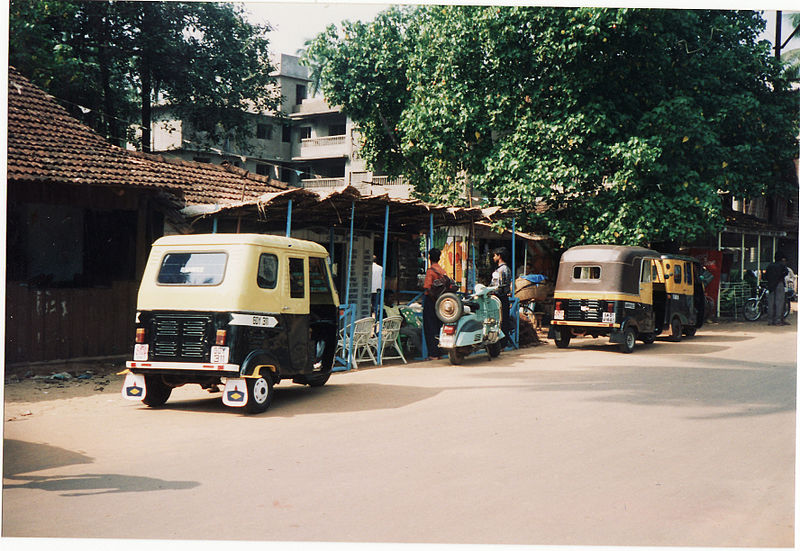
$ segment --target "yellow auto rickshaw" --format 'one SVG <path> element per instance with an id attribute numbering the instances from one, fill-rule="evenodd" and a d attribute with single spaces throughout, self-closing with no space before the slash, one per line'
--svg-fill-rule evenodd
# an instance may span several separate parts
<path id="1" fill-rule="evenodd" d="M 692 335 L 702 325 L 704 298 L 701 283 L 695 281 L 698 275 L 697 263 L 692 258 L 663 254 L 648 248 L 610 245 L 590 245 L 570 248 L 562 255 L 554 295 L 554 310 L 549 334 L 558 348 L 566 348 L 573 336 L 606 336 L 614 343 L 619 343 L 622 351 L 628 353 L 633 352 L 637 338 L 647 344 L 653 343 L 656 337 L 668 328 L 674 340 L 680 340 L 681 334 Z"/>
<path id="2" fill-rule="evenodd" d="M 325 247 L 311 242 L 278 236 L 251 234 L 207 234 L 165 236 L 154 243 L 142 279 L 138 295 L 135 341 L 132 361 L 127 361 L 127 374 L 122 391 L 125 398 L 142 401 L 152 407 L 164 405 L 174 387 L 193 383 L 213 391 L 223 384 L 222 403 L 256 413 L 266 410 L 270 404 L 274 385 L 285 379 L 312 386 L 324 385 L 330 376 L 335 352 L 339 300 L 330 274 Z"/>

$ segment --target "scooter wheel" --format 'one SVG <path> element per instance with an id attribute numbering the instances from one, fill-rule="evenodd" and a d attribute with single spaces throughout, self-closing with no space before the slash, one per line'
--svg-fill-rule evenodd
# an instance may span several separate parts
<path id="1" fill-rule="evenodd" d="M 463 315 L 464 309 L 460 298 L 455 293 L 443 293 L 436 302 L 435 307 L 436 314 L 440 321 L 444 323 L 451 324 L 455 322 Z"/>

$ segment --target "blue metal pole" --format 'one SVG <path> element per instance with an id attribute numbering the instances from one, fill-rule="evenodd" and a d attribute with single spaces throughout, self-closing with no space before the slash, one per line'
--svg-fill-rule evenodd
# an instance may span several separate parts
<path id="1" fill-rule="evenodd" d="M 516 262 L 515 235 L 516 233 L 516 219 L 515 216 L 512 220 L 512 266 L 511 289 L 512 298 L 515 294 Z M 516 328 L 512 341 L 515 348 L 519 348 L 519 310 L 517 306 L 515 310 Z"/>
<path id="2" fill-rule="evenodd" d="M 218 229 L 218 219 L 214 217 L 213 222 L 212 233 L 216 234 Z"/>
<path id="3" fill-rule="evenodd" d="M 378 365 L 382 365 L 382 334 L 384 313 L 383 309 L 384 305 L 385 290 L 387 259 L 388 233 L 389 213 L 389 204 L 387 204 L 385 210 L 384 240 L 383 244 L 382 267 L 383 265 L 380 299 L 380 303 L 378 319 L 379 319 L 377 361 L 378 359 Z"/>
<path id="4" fill-rule="evenodd" d="M 291 232 L 291 228 L 292 206 L 292 200 L 290 199 L 288 203 L 287 217 L 286 232 L 286 237 L 290 237 Z"/>
<path id="5" fill-rule="evenodd" d="M 353 235 L 354 229 L 354 213 L 355 203 L 354 200 L 351 204 L 351 215 L 349 241 L 348 256 L 348 263 L 346 285 L 346 292 L 345 297 L 347 306 L 350 306 L 350 282 L 352 266 Z M 345 320 L 345 336 L 347 337 L 347 329 L 349 326 L 348 363 L 348 369 L 352 368 L 352 361 L 354 333 L 353 323 L 355 320 L 355 315 L 352 315 L 352 308 L 351 311 L 351 320 Z"/>

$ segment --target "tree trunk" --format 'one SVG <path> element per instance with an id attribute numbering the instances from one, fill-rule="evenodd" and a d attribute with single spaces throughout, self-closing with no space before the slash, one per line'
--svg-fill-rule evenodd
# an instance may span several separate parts
<path id="1" fill-rule="evenodd" d="M 148 2 L 142 3 L 142 24 L 140 38 L 141 55 L 140 62 L 140 69 L 141 89 L 140 93 L 141 109 L 142 151 L 147 152 L 151 152 L 151 121 L 152 73 L 151 69 L 153 60 L 151 48 L 148 46 L 151 27 L 154 15 L 153 10 L 153 6 Z"/>

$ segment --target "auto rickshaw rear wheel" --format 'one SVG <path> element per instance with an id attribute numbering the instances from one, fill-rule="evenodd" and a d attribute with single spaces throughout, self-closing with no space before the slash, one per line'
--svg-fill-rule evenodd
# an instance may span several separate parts
<path id="1" fill-rule="evenodd" d="M 141 401 L 150 407 L 159 407 L 164 405 L 168 399 L 171 393 L 172 387 L 166 384 L 161 375 L 145 375 L 145 380 L 146 390 L 144 399 Z"/>
<path id="2" fill-rule="evenodd" d="M 635 347 L 636 336 L 636 332 L 634 328 L 630 327 L 627 327 L 623 330 L 622 341 L 620 344 L 620 348 L 622 352 L 627 353 L 632 353 Z"/>
<path id="3" fill-rule="evenodd" d="M 567 328 L 556 327 L 554 331 L 554 340 L 557 347 L 562 349 L 568 347 L 570 342 L 571 336 L 570 332 Z"/>
<path id="4" fill-rule="evenodd" d="M 248 392 L 247 402 L 244 409 L 249 413 L 261 413 L 267 410 L 271 402 L 273 394 L 273 384 L 271 379 L 261 376 L 247 379 L 246 381 Z"/>
<path id="5" fill-rule="evenodd" d="M 683 334 L 688 337 L 694 337 L 696 333 L 697 328 L 694 326 L 688 326 L 683 328 Z"/>
<path id="6" fill-rule="evenodd" d="M 655 342 L 656 337 L 655 333 L 643 333 L 639 335 L 639 337 L 646 346 Z"/>

